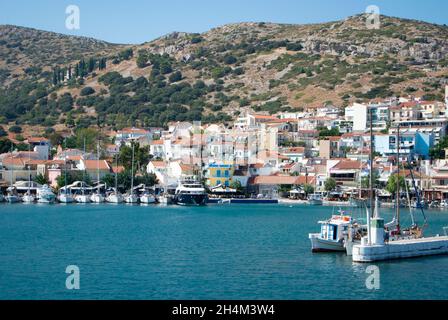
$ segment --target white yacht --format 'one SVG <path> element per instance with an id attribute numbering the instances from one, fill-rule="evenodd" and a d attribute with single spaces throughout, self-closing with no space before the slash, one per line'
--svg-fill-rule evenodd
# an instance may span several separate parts
<path id="1" fill-rule="evenodd" d="M 54 203 L 56 199 L 56 195 L 53 192 L 51 188 L 47 185 L 43 185 L 42 188 L 38 189 L 37 190 L 37 202 L 42 203 Z"/>
<path id="2" fill-rule="evenodd" d="M 114 191 L 107 195 L 106 200 L 106 202 L 113 203 L 122 203 L 124 202 L 124 198 L 122 194 L 115 189 Z"/>
<path id="3" fill-rule="evenodd" d="M 140 196 L 140 202 L 144 204 L 149 204 L 156 203 L 156 197 L 152 194 L 148 192 L 146 192 Z"/>
<path id="4" fill-rule="evenodd" d="M 75 201 L 78 203 L 89 203 L 90 201 L 90 196 L 87 194 L 79 194 L 75 196 Z"/>
<path id="5" fill-rule="evenodd" d="M 21 201 L 20 197 L 17 192 L 17 189 L 13 186 L 12 186 L 7 189 L 7 194 L 5 198 L 6 201 L 10 203 L 16 203 Z"/>
<path id="6" fill-rule="evenodd" d="M 33 195 L 29 192 L 25 193 L 22 197 L 22 201 L 25 203 L 33 203 L 35 200 L 35 196 Z"/>
<path id="7" fill-rule="evenodd" d="M 134 204 L 139 202 L 139 197 L 133 193 L 132 193 L 125 195 L 124 201 L 127 203 Z"/>
<path id="8" fill-rule="evenodd" d="M 194 205 L 198 206 L 202 205 L 206 205 L 208 200 L 208 196 L 206 191 L 202 184 L 196 181 L 192 180 L 193 181 L 187 181 L 179 183 L 179 185 L 176 189 L 174 198 L 174 202 L 179 205 Z"/>
<path id="9" fill-rule="evenodd" d="M 105 201 L 105 197 L 100 193 L 98 192 L 93 193 L 90 197 L 90 201 L 94 203 L 103 203 Z"/>
<path id="10" fill-rule="evenodd" d="M 75 200 L 73 196 L 70 191 L 66 192 L 67 188 L 66 190 L 65 188 L 63 192 L 61 188 L 57 198 L 59 202 L 64 203 L 71 203 L 75 202 Z"/>

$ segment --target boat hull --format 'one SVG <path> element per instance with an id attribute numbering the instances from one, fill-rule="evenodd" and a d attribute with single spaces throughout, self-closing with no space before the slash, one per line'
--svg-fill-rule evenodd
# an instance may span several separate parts
<path id="1" fill-rule="evenodd" d="M 140 202 L 144 204 L 149 204 L 156 203 L 156 200 L 154 196 L 149 196 L 145 195 L 140 197 Z"/>
<path id="2" fill-rule="evenodd" d="M 334 242 L 336 241 L 331 241 L 320 238 L 320 234 L 309 234 L 309 238 L 311 242 L 312 252 L 342 252 L 346 251 L 346 249 L 342 241 Z"/>
<path id="3" fill-rule="evenodd" d="M 13 195 L 11 196 L 6 196 L 6 198 L 5 198 L 8 203 L 17 203 L 21 201 L 21 199 L 17 196 Z"/>
<path id="4" fill-rule="evenodd" d="M 308 201 L 309 205 L 315 206 L 319 206 L 323 205 L 323 201 L 321 200 L 313 199 L 315 200 L 310 200 Z"/>
<path id="5" fill-rule="evenodd" d="M 106 200 L 105 199 L 101 194 L 93 194 L 90 198 L 91 202 L 96 203 L 102 203 Z"/>
<path id="6" fill-rule="evenodd" d="M 87 195 L 77 195 L 75 199 L 77 203 L 90 203 L 90 197 Z"/>
<path id="7" fill-rule="evenodd" d="M 205 194 L 179 194 L 175 196 L 175 203 L 179 205 L 190 206 L 203 206 L 207 204 L 208 200 L 208 196 Z"/>
<path id="8" fill-rule="evenodd" d="M 31 195 L 25 195 L 22 197 L 22 201 L 25 203 L 33 203 L 35 201 L 35 197 Z"/>
<path id="9" fill-rule="evenodd" d="M 398 259 L 412 258 L 426 256 L 448 254 L 448 236 L 439 236 L 437 237 L 432 237 L 415 239 L 392 241 L 386 244 L 376 245 L 366 245 L 360 244 L 353 247 L 353 252 L 352 261 L 364 263 L 379 261 Z"/>

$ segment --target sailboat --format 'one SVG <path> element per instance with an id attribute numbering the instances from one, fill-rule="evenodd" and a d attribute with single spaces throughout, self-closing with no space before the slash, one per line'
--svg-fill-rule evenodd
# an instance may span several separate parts
<path id="1" fill-rule="evenodd" d="M 22 196 L 22 201 L 26 203 L 32 203 L 36 200 L 35 199 L 34 195 L 31 194 L 31 172 L 30 165 L 29 162 L 27 166 L 28 168 L 28 189 L 26 193 Z M 31 160 L 31 156 L 30 151 L 31 153 L 30 147 L 29 150 L 29 161 Z"/>
<path id="2" fill-rule="evenodd" d="M 10 187 L 7 190 L 7 195 L 5 198 L 7 202 L 11 203 L 15 203 L 20 202 L 20 198 L 17 192 L 17 190 L 14 186 L 13 184 L 14 168 L 14 163 L 11 167 Z M 11 157 L 12 155 L 13 145 L 11 141 Z"/>
<path id="3" fill-rule="evenodd" d="M 130 204 L 137 203 L 138 203 L 139 199 L 139 197 L 138 196 L 134 194 L 134 143 L 132 143 L 132 153 L 131 172 L 131 185 L 130 194 L 126 195 L 125 200 L 126 203 L 132 203 Z"/>
<path id="4" fill-rule="evenodd" d="M 384 220 L 380 215 L 379 207 L 376 207 L 374 216 L 372 217 L 367 209 L 367 235 L 361 239 L 361 243 L 353 246 L 352 253 L 352 258 L 354 262 L 372 262 L 386 260 L 408 258 L 432 255 L 444 254 L 448 254 L 448 236 L 423 237 L 423 229 L 415 223 L 411 208 L 411 212 L 412 225 L 406 229 L 401 229 L 400 218 L 400 198 L 399 194 L 400 188 L 400 179 L 397 177 L 396 207 L 396 213 L 392 222 L 388 224 L 384 224 Z M 399 156 L 400 140 L 400 128 L 398 125 L 397 132 L 397 176 L 399 178 L 400 166 Z M 420 201 L 420 194 L 416 187 L 411 167 L 410 173 L 417 196 L 417 201 Z M 421 209 L 424 220 L 424 225 L 428 224 L 423 208 Z"/>
<path id="5" fill-rule="evenodd" d="M 81 188 L 81 194 L 76 195 L 75 198 L 76 202 L 81 203 L 88 203 L 90 202 L 90 198 L 89 195 L 85 194 L 85 185 L 86 187 L 85 179 L 85 175 L 86 169 L 84 164 L 83 177 Z M 86 149 L 86 145 L 85 147 L 86 142 L 86 138 L 84 136 L 84 156 L 85 158 Z"/>
<path id="6" fill-rule="evenodd" d="M 57 198 L 59 202 L 64 203 L 73 203 L 75 200 L 71 193 L 71 191 L 67 186 L 67 164 L 66 157 L 64 157 L 64 182 L 65 186 L 59 190 L 59 193 Z M 64 143 L 66 149 L 66 138 Z"/>
<path id="7" fill-rule="evenodd" d="M 118 183 L 117 170 L 115 173 L 115 186 L 114 191 L 108 194 L 106 198 L 106 202 L 113 203 L 121 203 L 125 200 L 124 199 L 122 195 L 118 190 Z M 116 163 L 116 167 L 118 170 L 118 156 L 117 154 Z"/>
<path id="8" fill-rule="evenodd" d="M 97 148 L 97 181 L 98 187 L 95 192 L 91 195 L 90 200 L 95 203 L 101 203 L 105 201 L 105 200 L 104 196 L 100 193 L 100 183 L 99 164 L 100 160 L 99 147 L 99 143 L 98 141 Z"/>

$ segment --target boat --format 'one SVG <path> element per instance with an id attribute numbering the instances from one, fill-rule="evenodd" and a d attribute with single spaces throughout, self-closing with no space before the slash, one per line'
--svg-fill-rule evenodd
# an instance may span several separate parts
<path id="1" fill-rule="evenodd" d="M 64 187 L 65 188 L 61 188 L 57 197 L 57 200 L 62 203 L 71 203 L 75 202 L 75 200 L 73 196 L 69 190 L 68 192 L 68 188 Z"/>
<path id="2" fill-rule="evenodd" d="M 396 259 L 400 259 L 443 254 L 448 254 L 448 237 L 445 229 L 445 236 L 438 235 L 430 237 L 423 237 L 423 228 L 417 225 L 410 205 L 410 214 L 412 223 L 410 227 L 402 229 L 400 222 L 400 213 L 399 196 L 400 186 L 399 179 L 397 179 L 396 206 L 396 213 L 393 222 L 385 225 L 383 217 L 381 217 L 379 207 L 376 208 L 373 218 L 367 209 L 367 235 L 361 238 L 361 244 L 355 244 L 352 249 L 352 258 L 353 262 L 360 262 L 364 263 Z M 416 186 L 412 170 L 412 165 L 409 157 L 408 159 L 413 186 L 415 190 L 417 198 L 415 202 L 418 204 L 422 203 L 420 191 Z M 400 127 L 398 125 L 397 130 L 397 175 L 398 177 L 400 168 L 399 161 Z M 417 206 L 421 211 L 424 221 L 423 227 L 427 225 L 427 220 L 423 206 Z"/>
<path id="3" fill-rule="evenodd" d="M 175 191 L 174 199 L 174 203 L 180 205 L 189 205 L 202 206 L 207 204 L 208 200 L 208 196 L 206 191 L 202 184 L 197 181 L 193 180 L 187 180 L 183 182 L 180 182 L 178 186 Z"/>
<path id="4" fill-rule="evenodd" d="M 114 191 L 110 193 L 106 196 L 106 202 L 113 203 L 122 203 L 124 202 L 124 198 L 122 194 L 114 189 Z"/>
<path id="5" fill-rule="evenodd" d="M 90 201 L 94 203 L 103 203 L 105 200 L 105 198 L 100 192 L 97 192 L 93 193 L 90 197 Z"/>
<path id="6" fill-rule="evenodd" d="M 5 201 L 5 197 L 4 196 L 1 192 L 0 195 L 0 202 L 1 202 Z"/>
<path id="7" fill-rule="evenodd" d="M 7 194 L 5 198 L 5 200 L 9 203 L 17 203 L 21 201 L 21 199 L 17 192 L 17 189 L 13 186 L 12 186 L 7 189 Z"/>
<path id="8" fill-rule="evenodd" d="M 100 193 L 100 190 L 103 185 L 100 184 L 100 174 L 99 165 L 100 157 L 99 146 L 99 142 L 98 140 L 97 147 L 97 183 L 96 190 L 90 197 L 90 201 L 94 203 L 102 203 L 105 201 L 105 197 Z"/>
<path id="9" fill-rule="evenodd" d="M 81 193 L 83 194 L 79 194 L 75 196 L 75 201 L 78 203 L 90 203 L 90 196 L 87 194 Z"/>
<path id="10" fill-rule="evenodd" d="M 140 202 L 144 204 L 149 204 L 156 203 L 157 201 L 155 195 L 150 193 L 147 191 L 141 195 L 140 198 Z"/>
<path id="11" fill-rule="evenodd" d="M 352 217 L 348 215 L 341 211 L 340 215 L 333 215 L 330 219 L 323 221 L 318 222 L 321 226 L 321 233 L 310 233 L 309 238 L 311 242 L 312 252 L 342 252 L 346 251 L 344 244 L 344 242 L 346 235 L 350 228 L 353 223 Z"/>
<path id="12" fill-rule="evenodd" d="M 21 201 L 21 199 L 19 195 L 18 194 L 17 189 L 13 184 L 14 169 L 12 165 L 11 169 L 10 184 L 10 185 L 7 189 L 7 194 L 5 198 L 5 200 L 9 203 L 16 203 Z M 12 141 L 11 143 L 11 154 L 12 156 L 13 146 Z"/>
<path id="13" fill-rule="evenodd" d="M 35 196 L 30 193 L 32 192 L 29 192 L 25 193 L 22 197 L 22 202 L 27 203 L 33 203 L 35 200 Z"/>
<path id="14" fill-rule="evenodd" d="M 308 202 L 310 205 L 317 206 L 323 205 L 323 200 L 321 195 L 316 193 L 312 194 L 308 197 Z"/>
<path id="15" fill-rule="evenodd" d="M 40 203 L 54 203 L 56 199 L 56 197 L 51 188 L 47 185 L 43 185 L 42 188 L 38 189 L 37 190 L 37 202 Z"/>
<path id="16" fill-rule="evenodd" d="M 67 166 L 66 157 L 64 157 L 64 180 L 65 186 L 61 188 L 60 189 L 57 198 L 58 201 L 62 203 L 71 203 L 75 202 L 75 200 L 71 192 L 71 190 L 67 185 Z M 66 139 L 64 139 L 65 149 L 66 147 Z"/>
<path id="17" fill-rule="evenodd" d="M 25 203 L 33 203 L 35 200 L 35 196 L 31 194 L 31 169 L 29 164 L 27 165 L 28 171 L 28 189 L 26 193 L 22 196 L 22 201 Z M 29 147 L 29 162 L 31 159 L 31 154 L 30 156 L 31 151 Z"/>
<path id="18" fill-rule="evenodd" d="M 132 150 L 131 169 L 131 186 L 130 193 L 126 195 L 124 200 L 125 202 L 130 204 L 134 204 L 139 202 L 139 198 L 134 192 L 134 147 L 134 143 L 132 143 Z"/>
<path id="19" fill-rule="evenodd" d="M 84 166 L 83 174 L 83 178 L 81 184 L 81 194 L 76 195 L 75 198 L 76 202 L 81 203 L 89 203 L 90 201 L 90 195 L 86 194 L 85 191 L 86 184 L 85 180 L 85 176 L 86 170 Z M 86 138 L 84 138 L 84 146 L 83 151 L 85 156 L 86 150 Z"/>

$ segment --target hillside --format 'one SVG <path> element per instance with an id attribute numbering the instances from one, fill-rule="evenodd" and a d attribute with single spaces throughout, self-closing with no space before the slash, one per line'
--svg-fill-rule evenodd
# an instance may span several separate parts
<path id="1" fill-rule="evenodd" d="M 73 37 L 19 27 L 0 26 L 0 80 L 3 84 L 0 94 L 0 122 L 27 123 L 33 125 L 53 126 L 61 123 L 70 126 L 87 126 L 99 123 L 118 127 L 135 124 L 146 125 L 164 125 L 169 121 L 177 120 L 228 121 L 247 109 L 274 114 L 281 111 L 293 111 L 329 103 L 342 107 L 352 102 L 388 97 L 394 95 L 418 95 L 430 99 L 441 99 L 448 72 L 448 27 L 423 22 L 382 16 L 380 30 L 366 30 L 364 16 L 358 15 L 341 21 L 307 25 L 291 25 L 268 23 L 241 23 L 222 26 L 201 34 L 175 32 L 150 42 L 128 47 L 80 37 Z"/>

